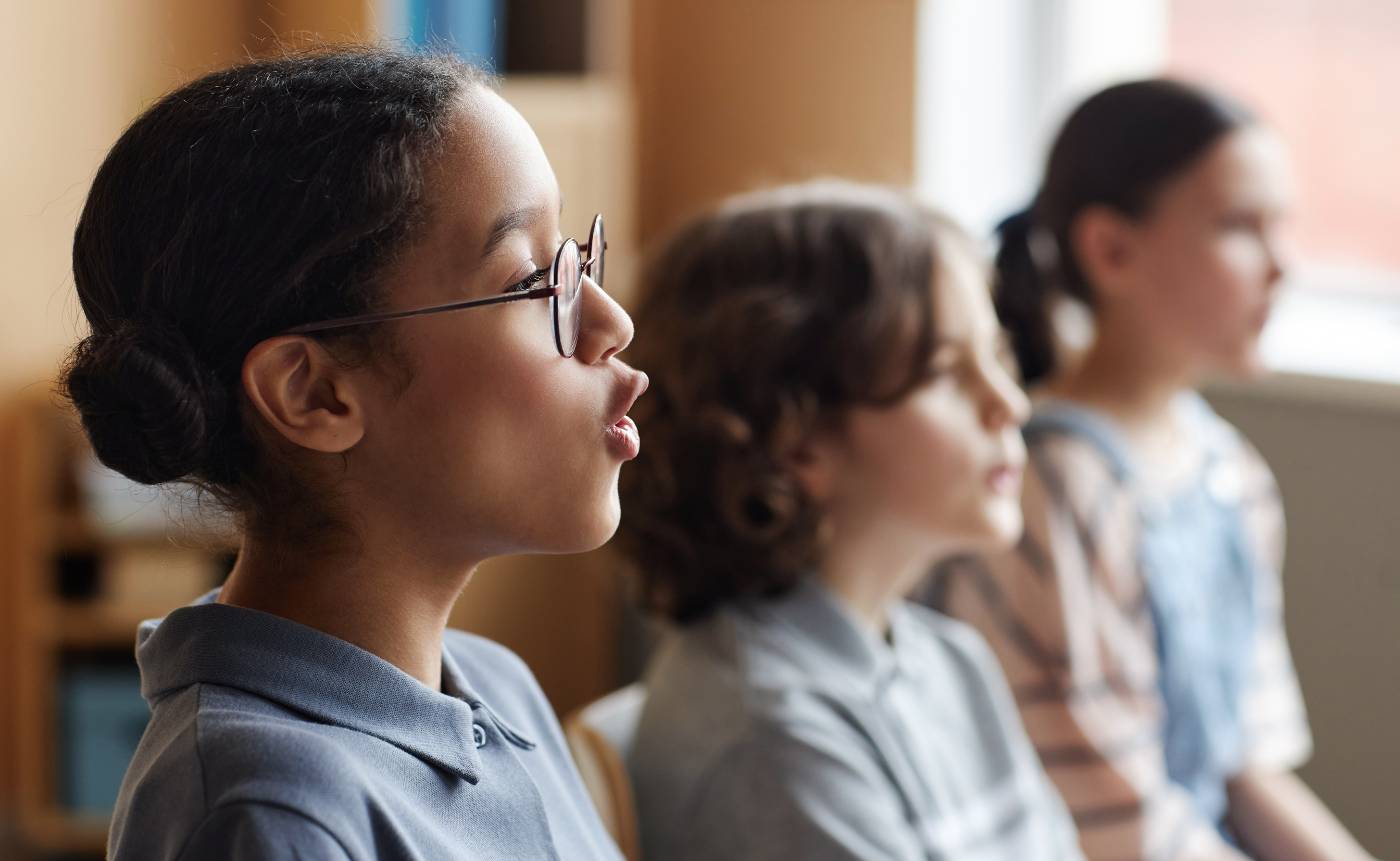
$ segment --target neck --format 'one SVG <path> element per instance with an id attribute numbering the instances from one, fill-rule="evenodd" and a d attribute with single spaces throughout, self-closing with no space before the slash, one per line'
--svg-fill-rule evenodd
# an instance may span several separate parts
<path id="1" fill-rule="evenodd" d="M 888 608 L 909 592 L 928 572 L 934 557 L 926 543 L 893 534 L 896 530 L 872 524 L 862 528 L 834 528 L 829 542 L 824 548 L 817 578 L 859 619 L 882 636 L 888 631 Z"/>
<path id="2" fill-rule="evenodd" d="M 1080 362 L 1049 387 L 1050 394 L 1090 405 L 1109 414 L 1130 431 L 1169 425 L 1172 420 L 1172 404 L 1176 397 L 1195 386 L 1198 375 L 1190 365 L 1174 356 L 1166 349 L 1155 349 L 1152 340 L 1137 327 L 1122 325 L 1111 319 L 1101 319 L 1095 339 Z"/>
<path id="3" fill-rule="evenodd" d="M 445 570 L 397 554 L 392 559 L 368 549 L 341 553 L 310 552 L 282 546 L 270 546 L 252 537 L 245 539 L 238 561 L 218 597 L 219 602 L 275 614 L 342 639 L 382 658 L 434 690 L 441 690 L 442 638 L 452 606 L 476 566 Z"/>

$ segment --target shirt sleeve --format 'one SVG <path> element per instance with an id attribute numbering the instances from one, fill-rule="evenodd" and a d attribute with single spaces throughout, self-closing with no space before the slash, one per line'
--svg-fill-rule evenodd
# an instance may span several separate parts
<path id="1" fill-rule="evenodd" d="M 1212 824 L 1199 817 L 1189 796 L 1168 779 L 1161 739 L 1162 707 L 1157 689 L 1155 641 L 1143 577 L 1137 562 L 1138 515 L 1134 501 L 1104 461 L 1083 442 L 1058 437 L 1034 446 L 1024 494 L 1025 536 L 1015 551 L 950 561 L 935 576 L 924 599 L 981 631 L 1002 664 L 1031 742 L 1074 818 L 1087 859 L 1141 858 L 1170 860 L 1240 857 L 1222 841 Z"/>
<path id="2" fill-rule="evenodd" d="M 819 727 L 767 726 L 754 730 L 715 761 L 690 818 L 693 825 L 692 851 L 687 858 L 728 858 L 821 861 L 923 861 L 927 856 L 905 815 L 905 805 L 890 788 L 888 779 L 876 772 L 875 758 L 851 746 L 860 743 L 854 736 Z"/>
<path id="3" fill-rule="evenodd" d="M 178 856 L 186 861 L 348 861 L 351 857 L 347 850 L 327 829 L 310 817 L 288 808 L 262 803 L 241 802 L 216 808 L 200 823 Z"/>
<path id="4" fill-rule="evenodd" d="M 1283 506 L 1274 477 L 1260 455 L 1243 438 L 1237 437 L 1242 476 L 1240 510 L 1255 565 L 1256 622 L 1251 674 L 1242 701 L 1244 768 L 1271 771 L 1292 771 L 1306 762 L 1312 752 L 1312 741 L 1305 708 L 1285 632 L 1282 571 L 1285 530 Z"/>

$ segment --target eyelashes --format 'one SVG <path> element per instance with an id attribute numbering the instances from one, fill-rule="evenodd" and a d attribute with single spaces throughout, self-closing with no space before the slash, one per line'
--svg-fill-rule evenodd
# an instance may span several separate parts
<path id="1" fill-rule="evenodd" d="M 508 293 L 513 292 L 523 292 L 529 290 L 545 278 L 548 273 L 548 269 L 537 269 L 527 277 L 507 287 L 504 292 Z"/>

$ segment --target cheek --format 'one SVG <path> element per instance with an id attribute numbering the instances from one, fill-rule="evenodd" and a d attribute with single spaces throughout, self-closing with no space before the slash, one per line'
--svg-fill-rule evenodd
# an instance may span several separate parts
<path id="1" fill-rule="evenodd" d="M 872 417 L 856 438 L 869 480 L 865 482 L 872 505 L 886 505 L 909 517 L 945 521 L 967 503 L 968 492 L 977 475 L 977 443 L 983 434 L 971 408 L 937 390 L 917 393 L 895 409 Z"/>
<path id="2" fill-rule="evenodd" d="M 558 354 L 543 347 L 505 327 L 499 332 L 481 332 L 479 337 L 452 336 L 421 340 L 413 354 L 417 369 L 412 384 L 398 405 L 396 427 L 400 439 L 399 470 L 413 476 L 422 504 L 439 507 L 442 516 L 472 518 L 483 523 L 514 521 L 520 511 L 528 517 L 532 500 L 544 499 L 570 471 L 560 460 L 568 453 L 569 432 L 579 432 L 580 396 L 569 394 Z"/>
<path id="3" fill-rule="evenodd" d="M 1244 317 L 1252 314 L 1267 293 L 1269 260 L 1257 243 L 1245 236 L 1209 235 L 1173 244 L 1169 250 L 1154 259 L 1156 308 L 1165 319 L 1172 319 L 1188 333 L 1201 333 L 1217 329 L 1235 330 Z"/>

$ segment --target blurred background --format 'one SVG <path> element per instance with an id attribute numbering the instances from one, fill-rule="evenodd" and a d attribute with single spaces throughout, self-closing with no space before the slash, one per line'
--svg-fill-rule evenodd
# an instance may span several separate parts
<path id="1" fill-rule="evenodd" d="M 219 583 L 233 546 L 217 525 L 191 518 L 179 498 L 138 491 L 97 467 L 52 396 L 53 372 L 82 329 L 68 261 L 73 228 L 95 168 L 126 124 L 158 95 L 200 73 L 305 41 L 388 39 L 407 45 L 444 44 L 502 73 L 502 90 L 538 130 L 569 201 L 564 230 L 583 231 L 594 210 L 609 218 L 609 289 L 627 303 L 638 256 L 683 216 L 729 192 L 826 174 L 916 187 L 981 235 L 1031 198 L 1053 130 L 1076 100 L 1114 80 L 1167 72 L 1202 80 L 1250 102 L 1289 142 L 1301 191 L 1293 238 L 1299 257 L 1266 338 L 1269 379 L 1211 386 L 1208 397 L 1256 443 L 1277 471 L 1289 513 L 1288 626 L 1318 748 L 1302 775 L 1378 857 L 1400 857 L 1400 732 L 1400 573 L 1400 260 L 1400 110 L 1400 2 L 1386 0 L 312 0 L 11 0 L 0 13 L 0 261 L 0 734 L 0 857 L 100 857 L 115 789 L 146 718 L 131 653 L 135 627 Z M 561 715 L 634 678 L 646 640 L 644 624 L 630 611 L 620 565 L 606 549 L 583 557 L 499 560 L 480 572 L 456 612 L 455 624 L 503 641 L 529 662 Z"/>

